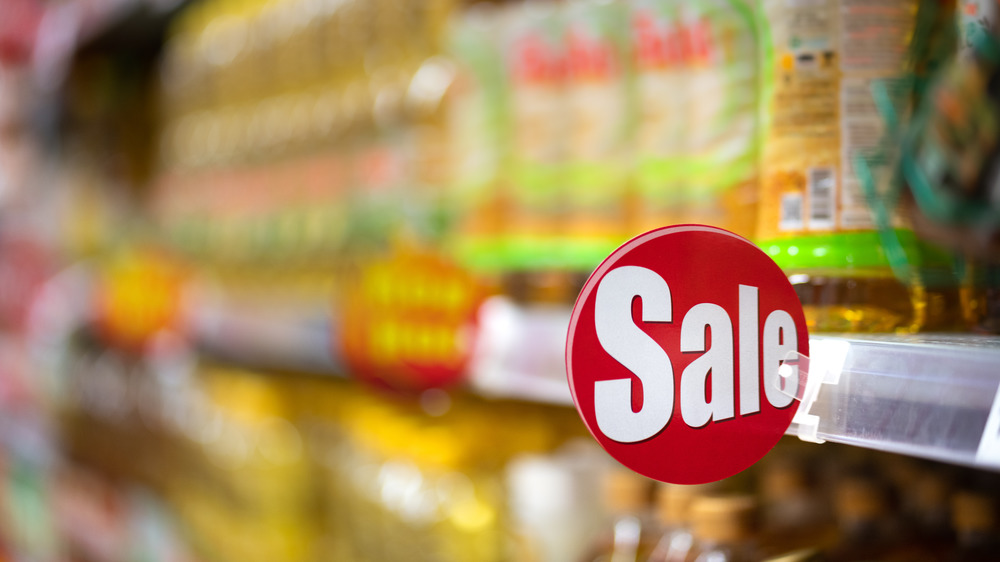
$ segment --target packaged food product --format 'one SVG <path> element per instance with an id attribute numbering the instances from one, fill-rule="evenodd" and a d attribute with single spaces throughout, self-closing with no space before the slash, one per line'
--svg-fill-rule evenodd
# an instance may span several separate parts
<path id="1" fill-rule="evenodd" d="M 756 524 L 756 501 L 752 496 L 723 495 L 701 497 L 693 503 L 691 515 L 694 535 L 696 539 L 695 547 L 689 558 L 695 562 L 741 562 L 759 559 L 753 545 L 753 540 Z"/>
<path id="2" fill-rule="evenodd" d="M 602 490 L 605 507 L 610 516 L 609 529 L 601 534 L 583 559 L 586 562 L 637 562 L 646 558 L 656 539 L 655 526 L 650 516 L 650 503 L 651 481 L 623 467 L 617 467 L 607 472 L 602 484 Z"/>
<path id="3" fill-rule="evenodd" d="M 694 546 L 694 538 L 691 527 L 691 506 L 698 496 L 698 487 L 662 484 L 657 487 L 656 504 L 656 515 L 661 527 L 660 535 L 646 562 L 684 562 L 692 551 Z"/>
<path id="4" fill-rule="evenodd" d="M 509 203 L 506 220 L 505 249 L 512 267 L 520 269 L 552 268 L 560 259 L 559 240 L 565 229 L 567 214 L 567 197 L 565 170 L 570 137 L 568 133 L 569 113 L 566 82 L 565 23 L 564 14 L 555 3 L 537 2 L 511 6 L 503 23 L 502 42 L 510 130 L 508 152 L 510 160 L 505 162 L 500 189 Z"/>
<path id="5" fill-rule="evenodd" d="M 853 1 L 762 2 L 766 34 L 763 65 L 766 130 L 762 161 L 761 202 L 757 233 L 759 244 L 787 271 L 804 305 L 811 330 L 874 331 L 912 330 L 947 325 L 950 311 L 948 288 L 925 286 L 917 274 L 925 250 L 889 202 L 873 210 L 875 195 L 865 191 L 856 158 L 885 157 L 886 127 L 871 90 L 878 83 L 896 100 L 899 113 L 906 115 L 908 89 L 904 80 L 913 69 L 908 64 L 909 44 L 914 35 L 918 3 L 911 0 Z M 870 180 L 876 190 L 891 180 L 884 160 L 873 165 Z M 893 272 L 891 259 L 909 260 L 911 278 L 899 279 Z M 884 249 L 877 226 L 883 226 L 899 241 L 898 248 Z M 882 225 L 876 225 L 872 212 L 889 213 Z M 901 255 L 887 255 L 896 249 Z"/>
<path id="6" fill-rule="evenodd" d="M 752 237 L 754 226 L 759 137 L 757 70 L 758 38 L 754 5 L 737 0 L 721 0 L 694 4 L 664 0 L 637 0 L 633 5 L 631 17 L 636 98 L 635 151 L 635 180 L 641 208 L 639 223 L 644 230 L 679 222 L 699 222 L 718 226 Z"/>
<path id="7" fill-rule="evenodd" d="M 628 31 L 626 5 L 622 2 L 601 2 L 594 0 L 577 0 L 567 4 L 565 17 L 566 81 L 567 89 L 565 102 L 568 107 L 566 185 L 567 223 L 561 238 L 560 250 L 569 268 L 588 271 L 628 237 L 628 138 L 632 128 L 629 99 L 630 85 Z"/>

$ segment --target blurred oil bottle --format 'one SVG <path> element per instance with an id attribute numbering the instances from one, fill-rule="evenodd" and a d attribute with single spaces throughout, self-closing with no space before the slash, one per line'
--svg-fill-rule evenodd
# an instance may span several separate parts
<path id="1" fill-rule="evenodd" d="M 276 381 L 243 371 L 212 369 L 199 374 L 204 380 L 207 402 L 201 406 L 204 423 L 192 428 L 188 443 L 192 456 L 170 473 L 168 495 L 197 550 L 202 553 L 211 553 L 214 560 L 275 560 L 304 561 L 309 559 L 316 529 L 308 511 L 308 499 L 312 491 L 302 439 L 296 427 L 289 420 L 290 412 L 287 392 Z"/>
<path id="2" fill-rule="evenodd" d="M 500 23 L 503 27 L 501 43 L 503 53 L 510 133 L 500 189 L 509 205 L 506 223 L 505 249 L 511 261 L 526 269 L 550 268 L 560 257 L 559 238 L 565 230 L 568 214 L 565 169 L 570 138 L 568 133 L 569 113 L 567 98 L 565 35 L 565 13 L 554 3 L 538 2 L 512 5 Z"/>
<path id="3" fill-rule="evenodd" d="M 747 562 L 760 559 L 754 543 L 757 519 L 757 503 L 754 497 L 742 495 L 720 495 L 699 497 L 691 507 L 691 518 L 695 544 L 687 559 L 692 562 Z"/>
<path id="4" fill-rule="evenodd" d="M 684 562 L 694 546 L 694 538 L 691 526 L 691 505 L 704 490 L 695 486 L 688 486 L 661 484 L 657 487 L 656 500 L 656 515 L 660 525 L 660 535 L 646 562 Z"/>
<path id="5" fill-rule="evenodd" d="M 646 558 L 656 539 L 655 525 L 650 514 L 650 505 L 651 481 L 625 468 L 617 467 L 606 474 L 601 489 L 606 510 L 611 516 L 609 527 L 597 540 L 583 560 L 587 562 L 637 562 Z"/>
<path id="6" fill-rule="evenodd" d="M 910 561 L 914 562 L 934 560 L 933 556 L 919 546 L 907 541 L 905 531 L 890 503 L 890 490 L 881 479 L 871 475 L 858 473 L 844 477 L 837 485 L 834 494 L 835 512 L 839 533 L 836 543 L 826 549 L 825 556 L 830 562 L 875 559 L 890 561 Z"/>
<path id="7" fill-rule="evenodd" d="M 723 227 L 747 237 L 753 236 L 757 198 L 759 131 L 757 88 L 757 42 L 755 6 L 739 0 L 691 3 L 668 0 L 636 0 L 631 3 L 631 33 L 635 76 L 634 179 L 640 203 L 639 224 L 643 230 L 684 222 L 697 222 Z"/>
<path id="8" fill-rule="evenodd" d="M 771 556 L 787 553 L 821 548 L 833 539 L 834 532 L 824 498 L 817 494 L 815 477 L 810 474 L 805 460 L 794 456 L 787 456 L 778 458 L 762 467 L 759 476 L 759 489 L 761 505 L 761 528 L 758 537 L 758 544 L 761 554 Z"/>
<path id="9" fill-rule="evenodd" d="M 955 542 L 955 533 L 953 529 L 950 502 L 952 495 L 952 485 L 945 470 L 920 470 L 912 488 L 906 490 L 908 502 L 904 500 L 901 510 L 907 534 L 913 542 L 937 558 L 943 558 Z M 900 489 L 899 496 L 905 492 Z"/>
<path id="10" fill-rule="evenodd" d="M 997 534 L 997 523 L 995 498 L 988 494 L 971 491 L 961 491 L 954 495 L 951 502 L 952 514 L 952 523 L 956 533 L 956 544 L 946 559 L 953 562 L 984 562 L 995 558 L 1000 549 L 1000 538 Z"/>
<path id="11" fill-rule="evenodd" d="M 757 234 L 760 244 L 788 273 L 804 306 L 810 329 L 825 331 L 906 331 L 952 327 L 957 321 L 957 291 L 952 287 L 925 286 L 919 278 L 899 280 L 894 274 L 872 217 L 871 199 L 866 195 L 854 165 L 854 157 L 878 155 L 886 148 L 886 128 L 872 95 L 872 83 L 881 82 L 906 107 L 908 90 L 904 78 L 913 74 L 907 57 L 919 14 L 916 0 L 886 0 L 875 3 L 822 1 L 806 3 L 764 2 L 765 33 L 770 37 L 764 51 L 764 99 L 767 127 L 762 163 L 761 203 Z M 900 217 L 894 214 L 887 220 L 904 247 L 911 264 L 919 266 L 923 248 Z M 873 171 L 877 190 L 890 179 L 883 163 Z"/>
<path id="12" fill-rule="evenodd" d="M 628 238 L 629 217 L 627 206 L 629 136 L 631 132 L 630 75 L 627 6 L 621 1 L 574 0 L 566 5 L 565 31 L 567 97 L 564 102 L 569 108 L 566 180 L 568 215 L 561 246 L 566 267 L 576 270 L 590 270 L 600 260 Z"/>
<path id="13" fill-rule="evenodd" d="M 506 215 L 499 193 L 502 147 L 507 146 L 504 109 L 503 62 L 498 34 L 503 25 L 497 25 L 504 16 L 500 9 L 490 4 L 478 4 L 454 16 L 447 39 L 447 51 L 455 66 L 454 79 L 444 99 L 443 133 L 446 146 L 444 161 L 447 205 L 453 214 L 453 235 L 448 243 L 462 262 L 479 271 L 494 273 L 504 266 L 502 240 Z M 410 92 L 423 90 L 422 83 L 415 79 Z"/>
<path id="14" fill-rule="evenodd" d="M 667 0 L 635 1 L 630 3 L 631 10 L 630 19 L 635 83 L 634 180 L 641 204 L 639 226 L 642 231 L 683 221 L 684 153 L 689 132 L 685 109 L 690 100 L 686 80 L 689 61 L 688 36 L 680 18 L 681 3 Z"/>
<path id="15" fill-rule="evenodd" d="M 552 454 L 517 454 L 507 466 L 508 513 L 512 547 L 511 560 L 522 562 L 577 562 L 590 545 L 580 538 L 592 536 L 601 530 L 603 522 L 600 500 L 592 492 L 599 483 L 608 460 L 606 455 L 589 437 L 571 441 Z"/>

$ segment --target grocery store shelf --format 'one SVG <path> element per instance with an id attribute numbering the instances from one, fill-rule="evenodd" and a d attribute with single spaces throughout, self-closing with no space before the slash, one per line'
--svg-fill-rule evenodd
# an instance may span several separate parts
<path id="1" fill-rule="evenodd" d="M 50 422 L 36 413 L 25 410 L 14 412 L 5 412 L 0 422 L 0 449 L 6 452 L 38 469 L 54 466 L 60 457 L 55 438 L 55 431 Z"/>
<path id="2" fill-rule="evenodd" d="M 278 303 L 269 304 L 220 299 L 199 301 L 190 311 L 186 323 L 197 346 L 211 357 L 260 368 L 292 370 L 341 376 L 345 371 L 333 352 L 332 324 L 327 307 Z"/>
<path id="3" fill-rule="evenodd" d="M 806 367 L 805 402 L 788 433 L 808 440 L 827 441 L 1000 471 L 1000 337 L 965 334 L 937 335 L 850 335 L 817 335 L 810 338 L 810 358 Z M 191 338 L 209 357 L 257 368 L 301 371 L 340 376 L 348 372 L 337 352 L 339 326 L 328 302 L 264 302 L 219 291 L 199 291 L 188 300 L 186 323 Z M 565 378 L 564 346 L 571 310 L 567 305 L 523 305 L 505 297 L 494 297 L 481 304 L 476 341 L 466 389 L 483 396 L 541 402 L 565 407 L 573 404 Z M 82 304 L 88 301 L 65 296 L 87 293 L 88 269 L 73 268 L 52 281 L 52 298 L 40 299 L 39 317 L 50 320 L 38 332 L 60 341 L 73 332 L 72 324 L 91 321 Z M 27 442 L 18 434 L 9 434 L 20 442 Z"/>
<path id="4" fill-rule="evenodd" d="M 814 402 L 799 413 L 814 416 L 812 427 L 795 422 L 788 433 L 810 440 L 835 442 L 948 462 L 1000 470 L 1000 337 L 971 335 L 850 335 L 814 335 L 810 340 L 811 367 L 809 375 L 818 384 Z M 523 306 L 501 296 L 488 300 L 481 309 L 478 342 L 469 373 L 468 390 L 489 397 L 534 401 L 563 406 L 573 405 L 564 371 L 564 342 L 570 314 L 569 306 Z M 195 331 L 202 348 L 216 355 L 263 367 L 310 370 L 314 372 L 343 373 L 332 347 L 331 323 L 314 310 L 273 307 L 268 311 L 242 304 L 203 309 Z"/>
<path id="5" fill-rule="evenodd" d="M 475 392 L 489 396 L 535 401 L 571 406 L 573 402 L 566 379 L 564 349 L 571 311 L 569 307 L 554 305 L 522 306 L 505 297 L 493 297 L 485 302 L 480 309 L 480 322 L 476 348 L 469 375 L 469 384 Z"/>
<path id="6" fill-rule="evenodd" d="M 811 407 L 799 413 L 815 416 L 814 440 L 834 442 L 960 464 L 1000 470 L 1000 337 L 971 335 L 850 335 L 814 335 L 810 340 L 812 374 L 820 384 Z M 573 404 L 564 376 L 564 341 L 570 313 L 569 307 L 522 307 L 502 298 L 485 304 L 479 352 L 471 374 L 472 389 L 489 395 L 541 401 L 563 405 Z M 808 429 L 796 423 L 788 430 L 791 435 L 809 436 Z"/>

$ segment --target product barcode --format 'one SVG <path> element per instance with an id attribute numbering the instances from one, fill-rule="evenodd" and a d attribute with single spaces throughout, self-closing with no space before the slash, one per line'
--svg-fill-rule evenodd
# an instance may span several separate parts
<path id="1" fill-rule="evenodd" d="M 803 226 L 803 196 L 799 193 L 786 193 L 781 196 L 779 227 L 780 230 L 800 230 Z"/>
<path id="2" fill-rule="evenodd" d="M 808 187 L 810 208 L 809 221 L 809 229 L 828 229 L 833 227 L 834 218 L 835 200 L 834 188 L 835 188 L 834 172 L 832 168 L 814 168 L 808 171 Z"/>

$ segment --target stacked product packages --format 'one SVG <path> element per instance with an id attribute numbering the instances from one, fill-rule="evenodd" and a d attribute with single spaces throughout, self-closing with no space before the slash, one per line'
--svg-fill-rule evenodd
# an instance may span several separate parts
<path id="1" fill-rule="evenodd" d="M 154 195 L 156 216 L 176 248 L 204 262 L 231 268 L 246 264 L 320 272 L 338 289 L 346 265 L 417 248 L 445 255 L 507 293 L 531 300 L 571 301 L 583 276 L 616 246 L 643 230 L 690 221 L 721 226 L 757 241 L 792 277 L 815 330 L 882 331 L 954 328 L 961 322 L 956 277 L 920 275 L 925 268 L 949 269 L 949 257 L 920 242 L 884 191 L 894 181 L 893 135 L 911 111 L 928 72 L 928 42 L 913 37 L 946 35 L 959 21 L 954 9 L 940 3 L 899 0 L 795 3 L 716 0 L 694 4 L 672 0 L 538 2 L 462 5 L 444 1 L 319 2 L 245 0 L 241 2 L 208 1 L 189 9 L 173 28 L 163 64 L 162 168 Z"/>
<path id="2" fill-rule="evenodd" d="M 618 244 L 645 229 L 681 221 L 707 221 L 752 237 L 758 160 L 757 11 L 747 2 L 716 1 L 695 6 L 680 2 L 549 2 L 461 7 L 442 2 L 246 2 L 207 2 L 188 11 L 168 43 L 163 75 L 162 171 L 156 194 L 156 214 L 179 249 L 218 262 L 271 262 L 316 256 L 370 255 L 417 243 L 441 249 L 476 271 L 504 274 L 556 270 L 587 272 Z"/>
<path id="3" fill-rule="evenodd" d="M 893 178 L 892 119 L 905 120 L 919 92 L 919 70 L 928 63 L 924 46 L 934 25 L 955 18 L 938 4 L 890 0 L 874 2 L 823 2 L 795 4 L 764 2 L 762 6 L 770 35 L 765 56 L 767 77 L 765 88 L 767 127 L 763 145 L 761 197 L 757 234 L 760 244 L 790 275 L 815 329 L 842 331 L 884 331 L 952 328 L 961 321 L 956 278 L 948 277 L 928 283 L 920 268 L 949 268 L 947 259 L 916 239 L 904 216 L 881 194 L 897 179 Z"/>

